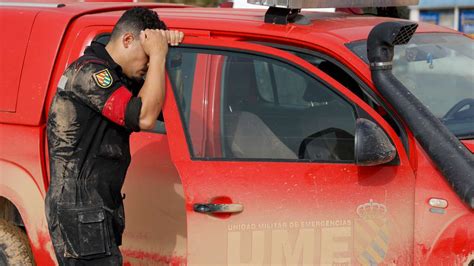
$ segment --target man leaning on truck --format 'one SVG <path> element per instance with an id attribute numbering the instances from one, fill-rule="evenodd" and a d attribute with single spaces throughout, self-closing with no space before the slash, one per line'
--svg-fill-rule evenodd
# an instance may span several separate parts
<path id="1" fill-rule="evenodd" d="M 87 47 L 83 55 L 68 67 L 61 78 L 48 117 L 47 128 L 51 173 L 51 182 L 46 198 L 46 214 L 50 233 L 59 265 L 122 265 L 122 257 L 118 248 L 124 228 L 124 216 L 121 190 L 130 160 L 129 139 L 131 132 L 153 128 L 163 105 L 165 90 L 165 62 L 169 44 L 177 45 L 183 40 L 183 32 L 169 30 L 154 11 L 144 8 L 134 8 L 125 12 L 114 27 L 109 43 L 105 46 L 96 42 Z"/>

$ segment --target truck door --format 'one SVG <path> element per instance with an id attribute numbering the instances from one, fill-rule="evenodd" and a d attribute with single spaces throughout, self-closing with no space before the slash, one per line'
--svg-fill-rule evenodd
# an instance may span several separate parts
<path id="1" fill-rule="evenodd" d="M 393 129 L 372 109 L 348 90 L 312 65 L 289 53 L 269 47 L 242 42 L 193 38 L 188 37 L 183 45 L 170 49 L 168 60 L 169 88 L 164 110 L 171 156 L 182 180 L 185 197 L 187 221 L 187 261 L 189 265 L 339 265 L 391 263 L 400 264 L 412 264 L 413 244 L 414 175 L 402 144 Z M 357 166 L 354 161 L 354 135 L 356 119 L 363 117 L 373 121 L 385 131 L 397 149 L 397 158 L 391 163 L 375 166 Z M 302 145 L 312 135 L 316 141 L 312 147 Z"/>

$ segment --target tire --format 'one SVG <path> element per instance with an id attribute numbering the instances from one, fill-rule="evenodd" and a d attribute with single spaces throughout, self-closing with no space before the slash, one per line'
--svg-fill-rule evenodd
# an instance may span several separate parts
<path id="1" fill-rule="evenodd" d="M 19 265 L 35 265 L 31 250 L 29 246 L 29 242 L 26 234 L 18 227 L 4 220 L 0 219 L 0 265 L 10 265 L 14 266 Z"/>

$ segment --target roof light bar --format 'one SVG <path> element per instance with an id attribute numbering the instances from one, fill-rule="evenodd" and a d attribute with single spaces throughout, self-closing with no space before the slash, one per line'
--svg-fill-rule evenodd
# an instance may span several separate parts
<path id="1" fill-rule="evenodd" d="M 264 6 L 270 6 L 286 8 L 294 9 L 309 8 L 344 8 L 367 7 L 386 7 L 416 5 L 418 6 L 419 0 L 247 0 L 247 3 L 252 4 Z"/>

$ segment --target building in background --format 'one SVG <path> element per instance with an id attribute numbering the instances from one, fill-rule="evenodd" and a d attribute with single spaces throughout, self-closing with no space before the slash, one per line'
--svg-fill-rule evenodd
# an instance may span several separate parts
<path id="1" fill-rule="evenodd" d="M 455 29 L 474 37 L 474 0 L 420 0 L 419 6 L 410 6 L 410 18 L 411 20 L 427 22 Z"/>

